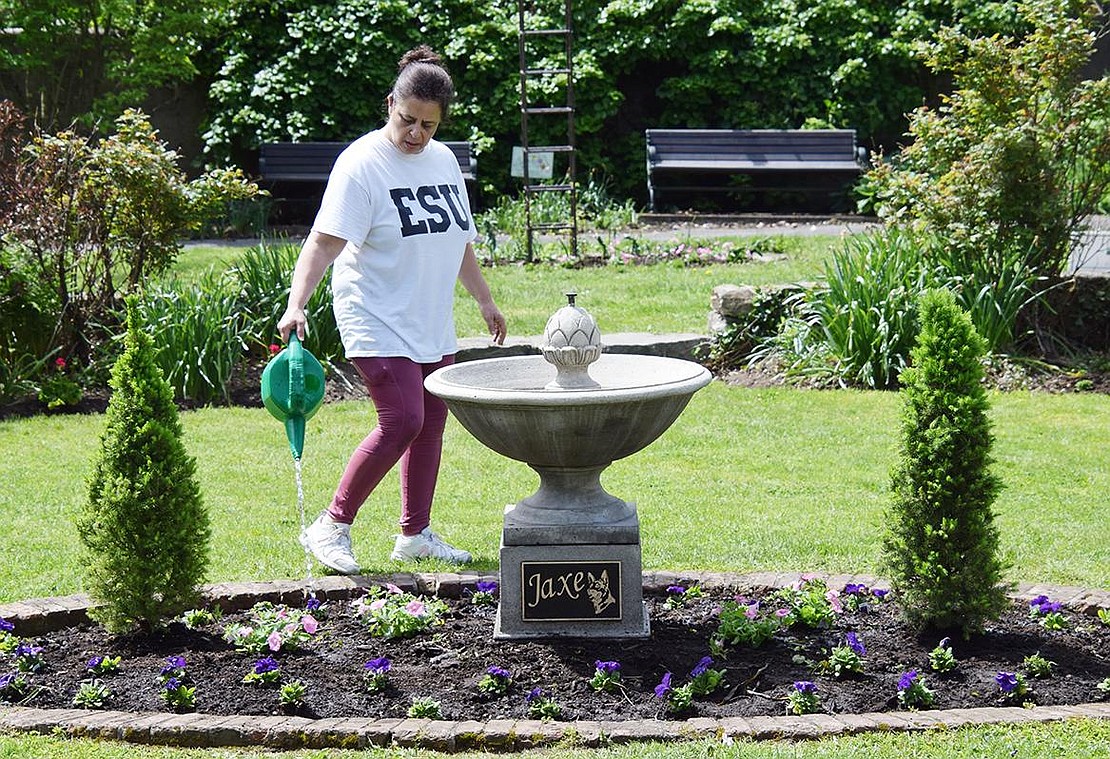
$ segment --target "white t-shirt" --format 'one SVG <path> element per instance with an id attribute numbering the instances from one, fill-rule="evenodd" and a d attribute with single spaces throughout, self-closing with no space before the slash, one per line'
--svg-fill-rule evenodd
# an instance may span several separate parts
<path id="1" fill-rule="evenodd" d="M 465 184 L 452 150 L 433 140 L 418 154 L 405 154 L 390 141 L 381 129 L 358 138 L 339 155 L 330 175 L 312 230 L 345 239 L 348 243 L 334 262 L 331 282 L 336 318 L 347 358 L 405 356 L 419 363 L 432 363 L 457 350 L 453 313 L 454 289 L 466 244 L 477 237 Z"/>

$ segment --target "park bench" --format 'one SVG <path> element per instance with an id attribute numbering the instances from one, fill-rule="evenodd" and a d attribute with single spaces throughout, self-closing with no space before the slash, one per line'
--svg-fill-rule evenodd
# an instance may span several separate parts
<path id="1" fill-rule="evenodd" d="M 740 193 L 759 189 L 811 194 L 818 193 L 840 194 L 866 167 L 866 150 L 856 146 L 854 130 L 803 130 L 651 129 L 646 130 L 647 173 L 650 208 L 655 212 L 660 193 Z M 773 178 L 778 181 L 760 184 L 754 182 L 756 178 Z M 737 184 L 734 179 L 738 174 L 745 177 L 745 184 Z"/>
<path id="2" fill-rule="evenodd" d="M 336 158 L 348 144 L 343 142 L 281 142 L 261 144 L 259 161 L 259 174 L 264 181 L 271 183 L 299 183 L 318 184 L 322 187 L 326 182 Z M 477 185 L 477 158 L 469 141 L 443 143 L 452 150 L 458 162 L 468 188 L 472 209 L 476 207 Z"/>

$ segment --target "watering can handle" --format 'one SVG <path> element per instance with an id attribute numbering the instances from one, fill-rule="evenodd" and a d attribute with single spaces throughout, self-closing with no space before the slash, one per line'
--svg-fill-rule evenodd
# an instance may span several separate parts
<path id="1" fill-rule="evenodd" d="M 296 332 L 291 332 L 287 349 L 289 376 L 289 414 L 293 416 L 303 416 L 305 409 L 304 360 L 304 351 Z"/>

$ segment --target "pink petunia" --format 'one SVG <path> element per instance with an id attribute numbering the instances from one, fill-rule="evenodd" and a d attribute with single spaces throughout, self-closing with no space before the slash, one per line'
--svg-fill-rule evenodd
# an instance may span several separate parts
<path id="1" fill-rule="evenodd" d="M 746 607 L 745 612 L 745 617 L 750 620 L 753 620 L 757 618 L 759 613 L 759 602 L 757 601 Z"/>
<path id="2" fill-rule="evenodd" d="M 381 609 L 385 607 L 386 603 L 386 599 L 376 599 L 370 603 L 367 608 L 371 611 L 376 611 Z"/>
<path id="3" fill-rule="evenodd" d="M 276 630 L 267 637 L 267 644 L 271 651 L 277 652 L 282 647 L 282 637 Z"/>
<path id="4" fill-rule="evenodd" d="M 394 594 L 402 594 L 403 592 L 399 587 L 394 584 L 390 583 L 385 583 L 384 587 L 389 593 Z"/>
<path id="5" fill-rule="evenodd" d="M 829 590 L 824 597 L 828 600 L 832 608 L 835 613 L 843 613 L 843 608 L 840 601 L 839 594 L 836 590 Z"/>
<path id="6" fill-rule="evenodd" d="M 419 600 L 415 599 L 411 601 L 404 607 L 407 612 L 414 616 L 420 617 L 426 615 L 426 608 L 424 603 Z"/>
<path id="7" fill-rule="evenodd" d="M 302 616 L 301 621 L 302 626 L 305 632 L 311 635 L 315 634 L 319 626 L 319 622 L 311 615 L 306 614 Z"/>
<path id="8" fill-rule="evenodd" d="M 784 618 L 790 615 L 790 610 L 785 608 L 780 608 L 775 611 L 775 615 L 780 618 Z"/>

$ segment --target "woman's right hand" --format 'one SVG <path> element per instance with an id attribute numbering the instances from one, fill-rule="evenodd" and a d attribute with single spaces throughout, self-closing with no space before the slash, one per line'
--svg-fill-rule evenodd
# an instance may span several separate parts
<path id="1" fill-rule="evenodd" d="M 295 330 L 298 338 L 303 341 L 307 331 L 307 318 L 303 309 L 289 307 L 278 322 L 277 328 L 283 343 L 288 343 L 290 334 Z"/>

